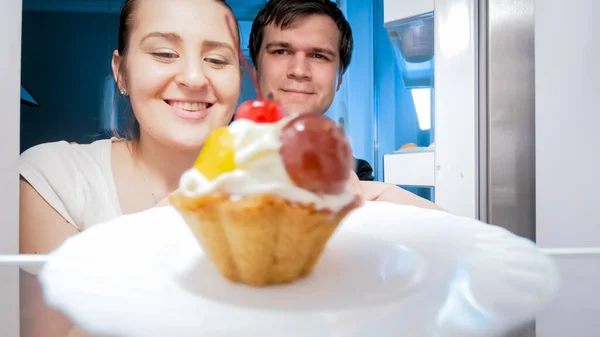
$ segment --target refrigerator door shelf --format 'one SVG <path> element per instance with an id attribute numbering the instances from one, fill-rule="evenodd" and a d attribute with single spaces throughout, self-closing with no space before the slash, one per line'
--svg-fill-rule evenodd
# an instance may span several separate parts
<path id="1" fill-rule="evenodd" d="M 384 169 L 384 182 L 401 186 L 430 187 L 434 187 L 435 175 L 435 168 L 434 151 L 430 148 L 417 148 L 388 154 L 384 155 L 383 161 Z"/>

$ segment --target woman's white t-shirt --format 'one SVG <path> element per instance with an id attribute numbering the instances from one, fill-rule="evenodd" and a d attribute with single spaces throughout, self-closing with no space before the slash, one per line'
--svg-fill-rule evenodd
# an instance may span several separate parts
<path id="1" fill-rule="evenodd" d="M 22 153 L 20 159 L 20 175 L 27 180 L 38 193 L 61 215 L 71 224 L 81 231 L 93 225 L 111 220 L 122 215 L 115 186 L 111 163 L 111 145 L 116 138 L 96 141 L 90 144 L 76 144 L 63 141 L 47 143 L 35 146 Z"/>

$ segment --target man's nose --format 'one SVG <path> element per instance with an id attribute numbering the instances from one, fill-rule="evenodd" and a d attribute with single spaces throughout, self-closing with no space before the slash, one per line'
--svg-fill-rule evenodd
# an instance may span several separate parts
<path id="1" fill-rule="evenodd" d="M 300 80 L 306 80 L 311 78 L 310 61 L 306 55 L 302 53 L 296 53 L 291 59 L 288 69 L 288 77 L 293 78 Z"/>

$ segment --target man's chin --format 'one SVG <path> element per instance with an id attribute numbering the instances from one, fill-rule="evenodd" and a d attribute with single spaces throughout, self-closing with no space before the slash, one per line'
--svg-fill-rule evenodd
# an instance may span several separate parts
<path id="1" fill-rule="evenodd" d="M 318 111 L 317 111 L 313 108 L 305 105 L 299 104 L 293 104 L 287 103 L 289 104 L 283 104 L 284 108 L 288 113 L 293 114 L 309 114 L 314 113 L 323 114 L 322 112 Z"/>

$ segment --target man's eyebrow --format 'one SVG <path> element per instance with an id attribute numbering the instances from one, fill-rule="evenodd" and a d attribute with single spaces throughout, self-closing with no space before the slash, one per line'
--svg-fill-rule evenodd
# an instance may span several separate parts
<path id="1" fill-rule="evenodd" d="M 158 38 L 162 38 L 167 40 L 171 42 L 180 42 L 181 38 L 178 34 L 174 33 L 166 32 L 151 32 L 146 35 L 142 38 L 140 43 L 144 43 L 147 39 L 155 37 Z"/>
<path id="2" fill-rule="evenodd" d="M 266 44 L 265 48 L 268 49 L 276 47 L 282 48 L 291 49 L 292 45 L 290 43 L 279 41 L 273 41 Z"/>
<path id="3" fill-rule="evenodd" d="M 266 49 L 279 48 L 289 49 L 293 49 L 293 47 L 290 43 L 279 41 L 273 41 L 266 44 Z M 331 57 L 336 57 L 336 53 L 332 50 L 328 48 L 325 48 L 315 47 L 310 49 L 311 54 L 312 53 L 321 54 L 325 54 Z"/>

